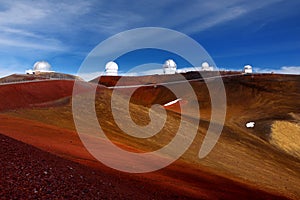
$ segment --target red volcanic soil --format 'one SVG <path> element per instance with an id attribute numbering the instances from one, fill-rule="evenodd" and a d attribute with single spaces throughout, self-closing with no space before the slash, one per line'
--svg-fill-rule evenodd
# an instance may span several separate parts
<path id="1" fill-rule="evenodd" d="M 298 112 L 299 102 L 294 101 L 299 95 L 299 77 L 280 75 L 256 75 L 255 77 L 249 76 L 241 76 L 234 78 L 224 78 L 228 104 L 226 120 L 222 135 L 215 148 L 205 159 L 201 160 L 197 157 L 210 115 L 210 101 L 207 89 L 203 82 L 193 82 L 192 85 L 197 94 L 197 101 L 200 105 L 201 111 L 201 121 L 195 141 L 180 160 L 161 170 L 154 172 L 142 174 L 130 174 L 119 172 L 108 167 L 97 161 L 83 146 L 74 127 L 70 97 L 72 93 L 74 81 L 46 81 L 0 85 L 0 116 L 1 170 L 0 195 L 5 198 L 28 199 L 36 198 L 57 199 L 197 199 L 279 199 L 290 198 L 297 199 L 299 192 L 297 188 L 299 184 L 298 159 L 289 156 L 269 144 L 268 139 L 270 137 L 265 119 L 269 123 L 278 118 L 285 120 L 290 112 Z M 100 109 L 99 122 L 103 126 L 110 139 L 124 149 L 144 147 L 150 147 L 148 143 L 125 136 L 114 123 L 110 111 L 110 100 L 111 90 L 100 87 L 96 97 L 96 109 Z M 145 108 L 157 103 L 162 105 L 176 99 L 173 93 L 168 90 L 163 86 L 139 88 L 132 96 L 130 105 L 133 110 L 132 118 L 139 123 L 146 124 L 147 120 L 143 115 L 148 115 Z M 175 122 L 180 112 L 180 106 L 184 106 L 191 111 L 189 115 L 191 121 L 185 121 L 192 125 L 193 114 L 198 111 L 193 108 L 193 102 L 189 101 L 189 90 L 181 97 L 183 102 L 174 104 L 168 108 L 168 117 L 171 121 L 167 123 L 163 138 L 176 128 Z M 153 76 L 146 80 L 132 78 L 128 83 L 134 84 L 173 81 L 178 78 L 171 76 Z M 263 128 L 250 130 L 245 130 L 244 125 L 245 120 L 253 120 Z M 105 77 L 107 86 L 114 85 L 117 78 L 113 77 Z M 90 87 L 88 83 L 82 83 L 80 92 L 88 91 Z M 123 104 L 122 96 L 119 96 L 119 105 Z M 193 78 L 194 74 L 188 74 L 189 78 Z M 265 130 L 263 138 L 261 130 Z M 130 145 L 136 141 L 137 145 Z"/>
<path id="2" fill-rule="evenodd" d="M 37 72 L 39 73 L 31 74 L 14 74 L 1 78 L 0 79 L 0 83 L 5 83 L 16 82 L 25 81 L 44 80 L 54 79 L 73 80 L 83 80 L 77 76 L 66 74 L 54 72 Z"/>
<path id="3" fill-rule="evenodd" d="M 74 80 L 43 80 L 45 81 L 19 83 L 9 84 L 0 85 L 1 89 L 0 90 L 0 111 L 7 110 L 16 109 L 20 108 L 33 107 L 38 104 L 50 102 L 61 99 L 65 97 L 71 97 L 73 90 Z M 87 84 L 83 84 L 79 91 L 83 92 L 89 89 Z"/>
<path id="4" fill-rule="evenodd" d="M 177 199 L 179 195 L 170 190 L 146 183 L 146 182 L 129 179 L 123 176 L 118 175 L 118 173 L 112 174 L 79 164 L 59 157 L 36 148 L 32 146 L 15 140 L 0 134 L 0 140 L 1 150 L 0 148 L 1 161 L 0 165 L 1 169 L 0 195 L 2 199 Z M 181 195 L 180 198 L 185 199 L 190 199 Z"/>
<path id="5" fill-rule="evenodd" d="M 109 168 L 98 162 L 86 151 L 80 142 L 78 136 L 65 130 L 58 130 L 54 127 L 41 124 L 15 118 L 7 118 L 1 114 L 1 121 L 7 128 L 0 127 L 2 131 L 7 131 L 5 135 L 11 136 L 25 142 L 25 143 L 17 141 L 11 138 L 0 134 L 1 152 L 1 170 L 2 168 L 0 188 L 2 197 L 11 198 L 41 198 L 54 199 L 58 198 L 101 199 L 188 199 L 213 199 L 217 198 L 228 199 L 243 199 L 247 198 L 264 199 L 281 199 L 282 197 L 276 196 L 232 181 L 189 166 L 179 161 L 160 171 L 144 174 L 134 175 L 118 172 Z M 23 132 L 27 129 L 26 134 L 18 134 L 19 130 Z M 41 133 L 43 129 L 48 130 Z M 53 155 L 53 153 L 60 156 L 60 157 Z M 15 124 L 15 128 L 10 123 Z"/>

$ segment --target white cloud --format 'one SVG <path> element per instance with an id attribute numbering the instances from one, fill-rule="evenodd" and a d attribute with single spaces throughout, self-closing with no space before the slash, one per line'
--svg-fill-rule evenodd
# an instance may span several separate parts
<path id="1" fill-rule="evenodd" d="M 29 24 L 35 21 L 44 17 L 45 17 L 47 12 L 45 12 L 46 8 L 40 8 L 37 6 L 33 6 L 33 2 L 19 1 L 12 2 L 8 1 L 5 3 L 2 2 L 2 5 L 5 9 L 0 12 L 0 24 L 2 25 L 23 24 Z"/>
<path id="2" fill-rule="evenodd" d="M 31 49 L 35 50 L 52 51 L 63 51 L 68 49 L 64 46 L 61 41 L 48 37 L 44 37 L 43 35 L 39 35 L 32 32 L 21 29 L 15 28 L 11 28 L 4 26 L 0 26 L 0 45 L 1 45 L 0 49 L 5 49 L 8 47 L 17 47 Z"/>
<path id="3" fill-rule="evenodd" d="M 251 1 L 230 0 L 228 1 L 217 0 L 213 1 L 209 1 L 205 2 L 200 1 L 189 9 L 185 10 L 183 14 L 180 15 L 188 16 L 183 18 L 184 20 L 181 25 L 182 27 L 181 31 L 188 33 L 195 33 L 203 31 L 210 28 L 239 18 L 258 10 L 276 3 L 283 0 Z M 174 21 L 177 22 L 177 17 Z M 194 13 L 196 14 L 189 14 Z"/>
<path id="4" fill-rule="evenodd" d="M 83 14 L 88 12 L 89 3 L 80 1 L 76 1 L 71 3 L 66 3 L 63 1 L 59 2 L 39 1 L 35 2 L 27 1 L 19 1 L 7 2 L 1 4 L 2 10 L 0 10 L 0 44 L 7 46 L 37 49 L 44 51 L 64 51 L 68 49 L 63 43 L 59 35 L 66 31 L 68 32 L 72 30 L 77 26 L 73 23 L 71 21 L 75 20 Z"/>
<path id="5" fill-rule="evenodd" d="M 97 71 L 95 72 L 85 73 L 73 74 L 77 76 L 78 76 L 86 81 L 89 81 L 94 79 L 104 74 L 102 71 Z"/>
<path id="6" fill-rule="evenodd" d="M 14 69 L 1 69 L 0 72 L 0 78 L 13 74 L 24 74 L 24 71 L 22 71 Z"/>
<path id="7" fill-rule="evenodd" d="M 188 33 L 198 32 L 239 17 L 253 11 L 277 2 L 279 0 L 253 1 L 230 0 L 225 2 L 220 0 L 210 1 L 182 2 L 166 1 L 151 3 L 144 1 L 138 1 L 128 7 L 127 2 L 115 2 L 110 0 L 96 1 L 84 1 L 76 0 L 71 3 L 67 1 L 35 1 L 37 2 L 17 0 L 12 2 L 7 1 L 1 3 L 3 8 L 0 12 L 0 26 L 2 31 L 5 30 L 10 33 L 17 34 L 28 37 L 46 37 L 50 33 L 58 33 L 64 35 L 65 32 L 71 35 L 85 30 L 99 33 L 114 34 L 132 28 L 144 26 L 158 26 L 171 28 Z"/>
<path id="8" fill-rule="evenodd" d="M 200 32 L 223 23 L 237 18 L 247 13 L 248 12 L 246 9 L 237 6 L 237 7 L 230 8 L 222 11 L 215 11 L 211 10 L 212 13 L 207 16 L 201 17 L 203 18 L 198 18 L 194 20 L 196 22 L 189 23 L 189 25 L 188 26 L 184 26 L 183 31 L 189 33 L 193 33 Z"/>
<path id="9" fill-rule="evenodd" d="M 188 34 L 202 31 L 218 25 L 238 18 L 254 11 L 268 6 L 282 0 L 249 1 L 239 0 L 231 0 L 225 1 L 221 0 L 205 1 L 192 1 L 194 2 L 176 1 L 176 2 L 167 0 L 159 2 L 151 3 L 147 1 L 137 1 L 129 6 L 125 3 L 116 2 L 109 0 L 102 0 L 100 5 L 93 5 L 94 9 L 94 13 L 93 17 L 97 20 L 87 20 L 82 25 L 86 28 L 99 33 L 114 34 L 128 29 L 146 26 L 151 26 L 164 27 L 178 30 Z"/>
<path id="10" fill-rule="evenodd" d="M 119 70 L 118 75 L 123 76 L 141 76 L 159 74 L 163 74 L 162 64 L 152 63 L 147 63 L 149 64 L 144 64 L 136 67 L 126 72 L 127 71 L 120 71 Z M 103 71 L 84 72 L 78 72 L 76 75 L 81 77 L 82 78 L 87 81 L 89 81 L 103 75 L 105 75 L 104 69 L 103 67 Z"/>
<path id="11" fill-rule="evenodd" d="M 256 72 L 266 73 L 270 73 L 274 72 L 272 73 L 283 74 L 300 74 L 300 66 L 284 66 L 279 69 L 256 69 Z"/>
<path id="12" fill-rule="evenodd" d="M 42 37 L 38 35 L 31 32 L 29 32 L 25 30 L 13 28 L 5 27 L 6 26 L 1 26 L 0 28 L 0 32 L 3 34 L 7 35 L 10 34 L 19 35 L 27 37 L 38 38 L 42 38 Z"/>
<path id="13" fill-rule="evenodd" d="M 201 69 L 201 67 L 187 67 L 178 69 L 177 70 L 178 73 L 182 73 L 192 71 L 200 71 Z"/>
<path id="14" fill-rule="evenodd" d="M 26 60 L 22 61 L 19 60 L 15 57 L 7 57 L 7 59 L 6 60 L 4 55 L 4 58 L 0 53 L 0 78 L 6 76 L 13 74 L 24 74 L 25 70 L 30 69 L 32 68 L 32 64 L 34 63 L 27 64 L 27 62 Z"/>
<path id="15" fill-rule="evenodd" d="M 90 2 L 81 1 L 77 0 L 71 2 L 61 1 L 38 1 L 34 2 L 30 1 L 17 0 L 12 2 L 9 1 L 3 2 L 1 6 L 5 9 L 0 10 L 0 25 L 2 26 L 6 25 L 11 26 L 33 25 L 34 26 L 43 25 L 44 22 L 46 27 L 49 24 L 54 22 L 60 24 L 64 24 L 65 26 L 69 26 L 69 24 L 65 24 L 65 22 L 73 19 L 87 13 L 89 11 L 91 4 Z"/>
<path id="16" fill-rule="evenodd" d="M 152 3 L 145 1 L 137 1 L 129 7 L 126 2 L 121 3 L 109 0 L 97 1 L 84 1 L 76 0 L 71 3 L 67 1 L 38 1 L 34 2 L 30 1 L 17 0 L 12 2 L 7 1 L 1 3 L 0 18 L 0 38 L 5 39 L 1 32 L 6 32 L 6 37 L 10 36 L 12 41 L 15 35 L 19 36 L 21 41 L 28 43 L 28 37 L 38 39 L 32 43 L 39 43 L 39 39 L 63 40 L 60 36 L 67 38 L 80 33 L 86 31 L 108 34 L 114 34 L 132 28 L 144 26 L 158 26 L 171 28 L 188 33 L 199 32 L 225 22 L 239 17 L 254 10 L 267 6 L 279 0 L 271 1 L 269 0 L 257 2 L 236 0 L 222 1 L 220 0 L 210 1 L 182 2 L 166 1 Z"/>
<path id="17" fill-rule="evenodd" d="M 2 49 L 4 47 L 2 46 L 17 47 L 26 48 L 31 50 L 35 50 L 54 51 L 63 51 L 67 49 L 61 44 L 60 45 L 60 41 L 47 39 L 37 42 L 29 41 L 19 40 L 8 38 L 0 38 L 0 44 Z M 17 53 L 17 50 L 16 51 Z"/>
<path id="18" fill-rule="evenodd" d="M 163 69 L 161 68 L 159 69 L 150 69 L 138 71 L 120 72 L 120 75 L 125 76 L 143 76 L 148 75 L 163 74 Z"/>
<path id="19" fill-rule="evenodd" d="M 269 6 L 282 0 L 249 1 L 245 0 L 232 0 L 224 1 L 220 0 L 206 1 L 175 1 L 170 0 L 158 1 L 137 1 L 128 6 L 128 2 L 108 0 L 96 1 L 87 1 L 75 0 L 71 2 L 66 0 L 56 1 L 50 1 L 42 0 L 38 1 L 16 0 L 14 1 L 1 1 L 0 10 L 0 52 L 9 55 L 24 56 L 20 60 L 30 56 L 29 61 L 36 59 L 37 55 L 35 52 L 42 52 L 51 58 L 58 56 L 52 52 L 62 53 L 67 52 L 74 55 L 80 51 L 85 53 L 84 45 L 91 46 L 112 34 L 129 29 L 145 26 L 154 26 L 170 28 L 189 34 L 200 32 L 227 22 L 249 15 L 249 21 L 252 21 L 252 15 L 255 11 Z M 106 53 L 110 53 L 123 48 L 115 44 L 106 49 Z M 298 70 L 298 68 L 287 67 L 281 69 L 282 72 L 291 73 Z M 165 42 L 174 40 L 166 35 L 157 37 Z M 6 64 L 2 59 L 2 67 Z M 254 49 L 256 53 L 260 50 Z M 277 12 L 274 16 L 280 15 Z M 286 11 L 281 15 L 286 15 Z M 127 42 L 132 44 L 132 40 Z M 289 48 L 294 45 L 288 45 Z"/>

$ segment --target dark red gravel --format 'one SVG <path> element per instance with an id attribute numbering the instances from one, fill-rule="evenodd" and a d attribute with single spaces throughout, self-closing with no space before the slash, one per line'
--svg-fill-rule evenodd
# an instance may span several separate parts
<path id="1" fill-rule="evenodd" d="M 182 196 L 170 191 L 143 183 L 137 180 L 125 179 L 120 178 L 117 173 L 116 176 L 102 172 L 56 156 L 21 142 L 0 134 L 0 156 L 1 160 L 0 165 L 1 171 L 0 178 L 0 198 L 3 199 L 187 199 L 187 197 Z"/>

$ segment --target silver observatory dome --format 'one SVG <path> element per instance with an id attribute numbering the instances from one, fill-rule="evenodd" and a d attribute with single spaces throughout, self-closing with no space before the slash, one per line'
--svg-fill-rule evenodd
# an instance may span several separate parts
<path id="1" fill-rule="evenodd" d="M 35 63 L 33 67 L 33 71 L 39 71 L 44 72 L 42 71 L 46 72 L 51 71 L 51 66 L 48 62 L 44 61 L 39 61 Z"/>

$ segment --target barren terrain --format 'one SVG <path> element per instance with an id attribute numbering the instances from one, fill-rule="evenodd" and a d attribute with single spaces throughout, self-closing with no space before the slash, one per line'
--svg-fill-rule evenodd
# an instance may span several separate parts
<path id="1" fill-rule="evenodd" d="M 164 169 L 144 174 L 127 174 L 109 168 L 96 160 L 83 146 L 76 131 L 72 114 L 71 96 L 74 82 L 70 80 L 58 80 L 0 85 L 0 110 L 1 156 L 1 195 L 5 197 L 42 198 L 67 198 L 71 197 L 86 198 L 159 199 L 189 198 L 204 199 L 238 199 L 249 198 L 262 199 L 300 199 L 300 173 L 299 140 L 300 130 L 299 126 L 300 102 L 300 75 L 257 74 L 252 76 L 227 77 L 223 79 L 226 91 L 227 113 L 223 131 L 217 144 L 211 153 L 203 159 L 199 159 L 198 153 L 210 121 L 211 112 L 210 99 L 206 84 L 202 81 L 190 82 L 197 96 L 197 102 L 190 101 L 190 90 L 181 96 L 183 103 L 167 107 L 167 121 L 163 129 L 155 136 L 145 139 L 140 139 L 127 135 L 115 123 L 111 113 L 110 102 L 112 90 L 102 86 L 98 86 L 95 104 L 99 122 L 105 133 L 115 144 L 124 149 L 134 151 L 153 151 L 168 143 L 176 133 L 180 119 L 180 105 L 189 111 L 185 122 L 191 127 L 199 127 L 194 142 L 180 159 Z M 175 95 L 159 83 L 178 79 L 171 76 L 155 76 L 149 79 L 131 79 L 130 84 L 158 83 L 154 86 L 147 86 L 137 89 L 131 98 L 130 108 L 132 120 L 141 126 L 149 123 L 149 107 L 154 104 L 162 105 L 175 99 Z M 76 94 L 83 99 L 93 83 L 82 82 L 80 92 Z M 198 110 L 193 109 L 196 102 L 200 104 L 201 123 L 195 123 L 195 117 Z M 117 103 L 123 105 L 127 91 L 123 88 L 121 93 L 117 98 Z M 255 127 L 250 129 L 245 127 L 247 121 L 255 121 Z M 112 80 L 104 80 L 107 86 L 115 85 L 116 77 Z M 118 113 L 122 116 L 125 112 L 120 106 Z M 153 115 L 160 118 L 159 112 Z M 59 189 L 59 183 L 65 185 Z M 118 161 L 122 158 L 111 158 Z M 213 92 L 218 93 L 218 88 Z"/>

